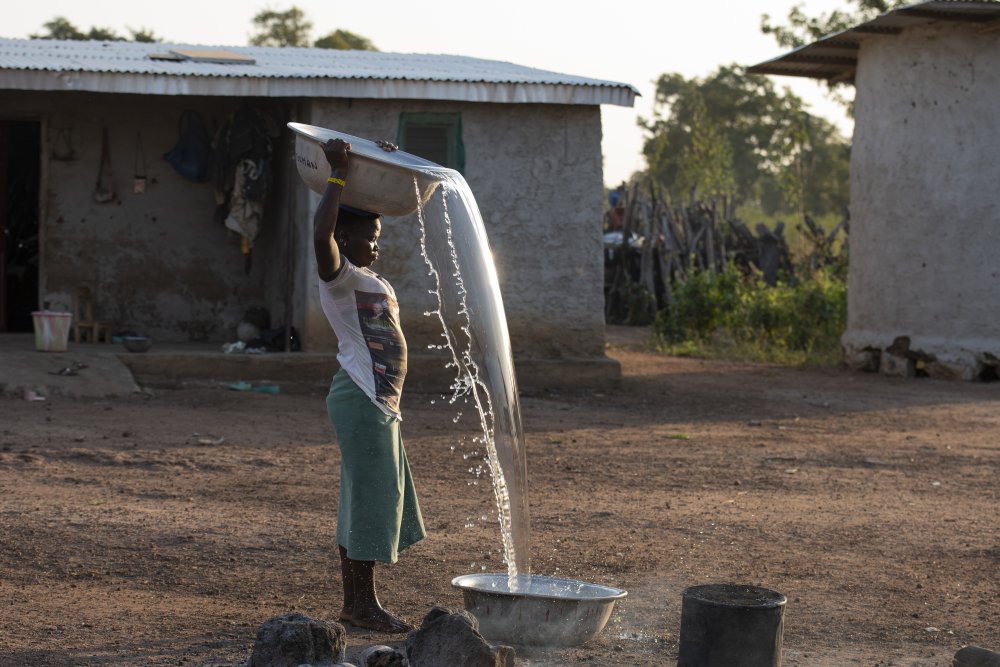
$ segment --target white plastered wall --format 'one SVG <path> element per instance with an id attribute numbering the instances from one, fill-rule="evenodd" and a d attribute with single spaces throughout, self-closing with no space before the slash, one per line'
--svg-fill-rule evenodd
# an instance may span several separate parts
<path id="1" fill-rule="evenodd" d="M 892 357 L 914 360 L 946 375 L 970 379 L 996 363 L 1000 347 L 1000 171 L 1000 32 L 979 32 L 975 26 L 944 22 L 891 36 L 870 37 L 861 47 L 856 83 L 855 128 L 851 162 L 851 221 L 848 327 L 843 340 L 848 361 L 881 352 L 883 371 L 892 366 Z"/>
<path id="2" fill-rule="evenodd" d="M 466 159 L 465 176 L 480 207 L 496 263 L 513 349 L 517 357 L 603 357 L 604 338 L 601 203 L 603 188 L 600 115 L 598 106 L 510 105 L 404 101 L 328 100 L 314 102 L 308 123 L 367 138 L 396 138 L 400 112 L 460 111 Z M 388 220 L 383 229 L 382 252 L 377 269 L 390 280 L 399 297 L 403 324 L 411 351 L 425 349 L 426 344 L 440 342 L 439 322 L 422 314 L 433 307 L 425 265 L 419 251 L 419 228 L 414 219 Z M 308 350 L 336 350 L 336 341 L 320 309 L 311 247 L 301 246 L 304 257 L 298 277 L 308 288 L 302 335 Z M 302 208 L 299 239 L 307 238 L 319 196 L 310 193 L 308 205 Z"/>

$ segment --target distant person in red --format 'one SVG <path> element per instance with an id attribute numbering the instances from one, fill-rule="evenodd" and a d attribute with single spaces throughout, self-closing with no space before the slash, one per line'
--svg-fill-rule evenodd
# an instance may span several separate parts
<path id="1" fill-rule="evenodd" d="M 406 371 L 407 349 L 399 321 L 398 304 L 392 286 L 369 268 L 377 258 L 381 224 L 379 215 L 340 204 L 348 172 L 350 144 L 335 138 L 322 147 L 333 171 L 314 219 L 314 243 L 322 308 L 338 340 L 338 361 L 341 367 L 334 377 L 327 398 L 328 413 L 337 435 L 342 458 L 340 470 L 340 496 L 337 518 L 337 539 L 341 562 L 344 602 L 339 618 L 344 623 L 381 632 L 408 632 L 413 626 L 381 606 L 375 591 L 374 562 L 395 563 L 399 552 L 424 537 L 425 530 L 400 433 L 400 396 Z M 394 145 L 382 142 L 383 150 L 397 150 Z"/>

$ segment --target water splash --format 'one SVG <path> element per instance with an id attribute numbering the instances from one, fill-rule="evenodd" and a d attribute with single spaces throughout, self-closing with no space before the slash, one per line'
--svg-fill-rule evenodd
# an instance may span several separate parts
<path id="1" fill-rule="evenodd" d="M 510 589 L 516 590 L 525 577 L 530 576 L 527 480 L 522 427 L 507 326 L 495 268 L 480 214 L 470 189 L 462 176 L 451 170 L 440 170 L 441 184 L 436 195 L 417 210 L 420 232 L 420 250 L 433 282 L 437 307 L 424 314 L 437 318 L 442 328 L 443 345 L 428 347 L 449 350 L 451 358 L 446 367 L 454 369 L 456 374 L 448 401 L 453 405 L 460 399 L 474 406 L 482 433 L 475 441 L 487 451 L 484 459 L 492 478 Z M 419 199 L 420 185 L 414 177 L 414 187 Z M 454 420 L 458 421 L 463 414 L 460 410 Z"/>

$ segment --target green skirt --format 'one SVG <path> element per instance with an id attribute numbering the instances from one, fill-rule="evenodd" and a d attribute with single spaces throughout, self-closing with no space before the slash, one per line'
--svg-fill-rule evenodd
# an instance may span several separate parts
<path id="1" fill-rule="evenodd" d="M 373 403 L 343 369 L 334 376 L 326 401 L 328 413 L 337 435 L 341 454 L 340 479 L 340 496 L 337 520 L 337 543 L 346 548 L 349 559 L 393 563 L 398 560 L 398 552 L 425 537 L 425 530 L 399 428 L 399 421 L 385 413 Z"/>

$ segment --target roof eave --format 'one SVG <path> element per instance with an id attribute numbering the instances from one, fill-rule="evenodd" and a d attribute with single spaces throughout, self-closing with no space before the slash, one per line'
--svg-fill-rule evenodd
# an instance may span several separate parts
<path id="1" fill-rule="evenodd" d="M 827 36 L 778 57 L 747 68 L 748 73 L 803 77 L 826 80 L 831 83 L 854 82 L 857 65 L 857 53 L 864 37 L 875 35 L 899 35 L 905 28 L 891 23 L 902 22 L 907 26 L 938 21 L 962 22 L 980 26 L 980 32 L 992 32 L 1000 29 L 1000 3 L 993 0 L 962 1 L 956 0 L 945 2 L 938 0 L 928 0 L 924 3 L 897 8 L 859 25 Z M 834 55 L 828 55 L 831 50 L 839 51 Z"/>
<path id="2" fill-rule="evenodd" d="M 525 103 L 581 105 L 611 105 L 631 107 L 638 93 L 632 86 L 618 86 L 450 81 L 360 78 L 210 77 L 186 77 L 124 73 L 20 70 L 0 70 L 0 89 L 46 91 L 59 91 L 186 96 L 302 97 L 318 98 L 425 99 L 490 103 Z"/>

